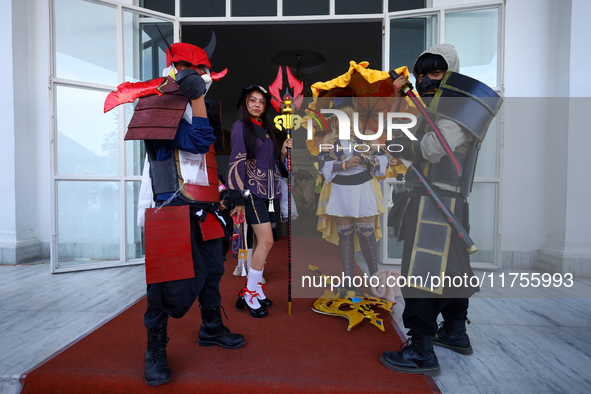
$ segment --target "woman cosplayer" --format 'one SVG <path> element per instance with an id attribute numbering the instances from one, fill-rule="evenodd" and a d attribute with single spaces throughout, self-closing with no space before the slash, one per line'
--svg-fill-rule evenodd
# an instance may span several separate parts
<path id="1" fill-rule="evenodd" d="M 355 240 L 357 234 L 358 244 L 368 265 L 370 276 L 378 272 L 376 230 L 379 215 L 386 212 L 377 177 L 384 175 L 388 164 L 388 155 L 383 151 L 376 152 L 370 144 L 366 144 L 355 135 L 353 130 L 354 108 L 350 106 L 338 107 L 342 99 L 338 98 L 333 101 L 333 107 L 345 113 L 351 121 L 350 139 L 339 139 L 338 123 L 333 115 L 330 119 L 330 132 L 314 141 L 320 147 L 319 160 L 319 170 L 325 178 L 325 183 L 321 192 L 317 212 L 320 218 L 318 229 L 324 233 L 324 238 L 329 240 L 335 224 L 338 237 L 338 243 L 341 261 L 345 277 L 351 278 L 350 284 L 345 280 L 346 287 L 353 288 Z M 374 134 L 373 130 L 361 131 L 365 134 Z"/>
<path id="2" fill-rule="evenodd" d="M 232 125 L 231 138 L 231 156 L 229 166 L 228 183 L 230 189 L 237 190 L 250 189 L 250 196 L 236 203 L 235 209 L 231 211 L 231 215 L 245 215 L 248 225 L 252 227 L 255 236 L 251 266 L 248 277 L 247 285 L 240 293 L 236 306 L 240 310 L 247 306 L 252 317 L 264 317 L 268 315 L 267 309 L 273 303 L 265 296 L 261 282 L 266 258 L 274 243 L 271 224 L 281 221 L 280 199 L 281 195 L 280 178 L 287 175 L 283 162 L 287 155 L 287 149 L 292 147 L 291 138 L 285 141 L 280 152 L 273 132 L 273 128 L 267 117 L 270 100 L 270 96 L 265 89 L 256 84 L 243 89 L 238 102 L 239 120 Z"/>

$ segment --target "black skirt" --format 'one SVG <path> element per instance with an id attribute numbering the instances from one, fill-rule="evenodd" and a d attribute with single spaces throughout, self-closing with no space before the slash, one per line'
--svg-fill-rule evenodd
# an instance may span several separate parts
<path id="1" fill-rule="evenodd" d="M 281 214 L 280 199 L 278 198 L 274 199 L 273 202 L 274 212 L 269 212 L 270 200 L 260 198 L 252 194 L 247 198 L 245 200 L 245 214 L 247 223 L 251 225 L 265 223 L 276 223 L 282 220 Z"/>

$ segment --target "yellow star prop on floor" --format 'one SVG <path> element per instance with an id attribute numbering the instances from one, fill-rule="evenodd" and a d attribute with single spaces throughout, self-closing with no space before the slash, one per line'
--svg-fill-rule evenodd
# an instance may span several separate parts
<path id="1" fill-rule="evenodd" d="M 341 316 L 347 318 L 349 322 L 348 330 L 350 330 L 365 319 L 369 319 L 372 324 L 385 331 L 385 327 L 382 319 L 378 318 L 379 314 L 374 311 L 373 308 L 379 308 L 388 312 L 392 313 L 393 302 L 371 296 L 357 297 L 354 292 L 343 288 L 338 288 L 336 292 L 325 290 L 324 295 L 314 302 L 312 309 L 318 313 L 334 316 Z M 327 276 L 321 273 L 318 267 L 310 265 L 307 268 L 322 277 Z M 330 283 L 330 276 L 326 282 Z"/>

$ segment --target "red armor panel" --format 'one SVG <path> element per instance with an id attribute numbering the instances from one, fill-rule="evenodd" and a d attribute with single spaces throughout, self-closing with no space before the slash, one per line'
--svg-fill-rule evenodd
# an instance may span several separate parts
<path id="1" fill-rule="evenodd" d="M 147 284 L 157 283 L 190 278 L 194 278 L 194 271 L 191 250 L 190 217 L 189 206 L 173 206 L 175 207 L 152 208 L 146 210 L 145 229 L 145 251 L 146 255 L 145 262 Z"/>
<path id="2" fill-rule="evenodd" d="M 171 140 L 175 137 L 179 124 L 184 113 L 189 99 L 181 94 L 177 84 L 169 76 L 166 81 L 158 88 L 161 92 L 166 93 L 161 96 L 155 95 L 151 95 L 140 98 L 137 105 L 133 116 L 129 124 L 125 140 L 141 140 L 146 139 L 167 140 Z"/>

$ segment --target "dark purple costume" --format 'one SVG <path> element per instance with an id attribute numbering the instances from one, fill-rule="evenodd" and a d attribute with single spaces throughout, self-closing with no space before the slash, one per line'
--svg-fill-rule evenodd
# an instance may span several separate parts
<path id="1" fill-rule="evenodd" d="M 229 188 L 236 190 L 240 190 L 249 189 L 253 195 L 262 199 L 279 199 L 281 195 L 280 180 L 281 176 L 277 170 L 275 156 L 274 158 L 275 147 L 272 139 L 266 136 L 267 132 L 265 129 L 253 123 L 254 128 L 258 138 L 256 140 L 257 146 L 254 160 L 247 161 L 247 152 L 244 137 L 246 130 L 246 125 L 240 120 L 233 124 L 231 132 L 231 155 L 229 164 L 228 181 Z"/>
<path id="2" fill-rule="evenodd" d="M 232 126 L 231 145 L 232 150 L 229 164 L 228 183 L 230 189 L 239 190 L 249 189 L 251 193 L 250 197 L 236 204 L 245 206 L 246 221 L 250 224 L 257 224 L 269 222 L 274 223 L 281 221 L 280 199 L 281 195 L 281 176 L 288 176 L 284 166 L 280 161 L 279 155 L 273 139 L 269 137 L 268 132 L 256 122 L 252 122 L 252 126 L 256 135 L 255 139 L 256 147 L 253 159 L 249 160 L 245 140 L 245 133 L 249 132 L 247 127 L 241 119 Z"/>

